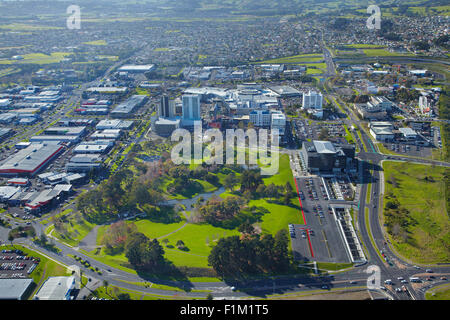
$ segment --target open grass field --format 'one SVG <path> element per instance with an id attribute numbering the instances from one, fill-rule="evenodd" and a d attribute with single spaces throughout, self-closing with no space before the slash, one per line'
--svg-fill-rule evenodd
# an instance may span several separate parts
<path id="1" fill-rule="evenodd" d="M 450 284 L 443 284 L 445 285 L 438 286 L 427 291 L 425 296 L 426 300 L 450 300 Z"/>
<path id="2" fill-rule="evenodd" d="M 298 55 L 267 60 L 258 62 L 256 63 L 260 64 L 295 64 L 311 62 L 320 62 L 324 59 L 322 54 L 301 54 L 303 55 Z"/>
<path id="3" fill-rule="evenodd" d="M 185 227 L 163 239 L 169 240 L 168 246 L 172 246 L 175 248 L 165 247 L 166 253 L 166 257 L 178 266 L 207 267 L 207 258 L 214 244 L 221 238 L 239 234 L 238 230 L 231 230 L 212 226 L 208 224 L 187 224 Z M 176 244 L 178 240 L 182 240 L 189 251 L 183 251 L 176 248 Z"/>
<path id="4" fill-rule="evenodd" d="M 391 52 L 385 49 L 364 49 L 363 51 L 366 56 L 369 57 L 377 57 L 396 56 L 414 56 L 414 54 L 407 53 L 403 53 Z"/>
<path id="5" fill-rule="evenodd" d="M 1 69 L 0 72 L 0 78 L 6 76 L 16 73 L 20 72 L 21 70 L 22 69 L 11 67 L 7 67 L 9 68 Z"/>
<path id="6" fill-rule="evenodd" d="M 107 44 L 108 43 L 104 40 L 96 40 L 94 41 L 84 42 L 83 44 L 91 45 L 100 46 L 106 46 Z"/>
<path id="7" fill-rule="evenodd" d="M 159 238 L 164 236 L 182 227 L 185 223 L 185 221 L 180 221 L 182 222 L 168 224 L 153 222 L 147 219 L 134 220 L 136 221 L 131 220 L 137 227 L 139 232 L 144 233 L 147 237 L 152 238 Z"/>
<path id="8" fill-rule="evenodd" d="M 277 185 L 285 185 L 287 181 L 288 182 L 290 183 L 294 191 L 295 189 L 295 184 L 289 161 L 289 156 L 286 154 L 280 154 L 279 159 L 279 169 L 278 174 L 271 176 L 268 177 L 263 179 L 265 184 L 267 185 L 273 183 Z"/>
<path id="9" fill-rule="evenodd" d="M 12 24 L 8 24 L 0 25 L 0 30 L 19 31 L 40 31 L 51 30 L 64 29 L 61 27 L 46 26 L 40 25 L 34 25 L 19 23 L 10 23 Z"/>
<path id="10" fill-rule="evenodd" d="M 152 51 L 159 52 L 165 52 L 170 51 L 170 48 L 166 48 L 162 47 L 160 48 L 156 48 Z"/>
<path id="11" fill-rule="evenodd" d="M 283 229 L 287 229 L 288 224 L 304 224 L 303 217 L 302 219 L 301 209 L 298 202 L 298 199 L 292 198 L 290 206 L 280 204 L 272 203 L 264 199 L 262 200 L 254 200 L 250 201 L 249 205 L 260 206 L 264 207 L 270 211 L 270 213 L 266 214 L 262 217 L 261 228 L 263 233 L 269 233 L 275 235 L 279 230 Z"/>
<path id="12" fill-rule="evenodd" d="M 395 239 L 391 239 L 392 243 L 397 251 L 406 258 L 418 263 L 433 263 L 448 262 L 450 258 L 450 221 L 446 208 L 445 185 L 443 181 L 443 176 L 446 168 L 400 162 L 383 162 L 383 166 L 385 181 L 387 181 L 391 176 L 395 177 L 398 187 L 385 182 L 385 193 L 392 192 L 400 202 L 401 206 L 409 210 L 411 216 L 417 223 L 408 227 L 409 234 L 412 240 L 407 243 L 401 242 Z"/>
<path id="13" fill-rule="evenodd" d="M 63 234 L 59 233 L 56 230 L 51 234 L 66 243 L 73 246 L 77 246 L 82 239 L 90 232 L 95 225 L 89 222 L 82 218 L 77 219 L 73 216 L 68 218 L 68 222 L 64 224 L 68 233 Z"/>
<path id="14" fill-rule="evenodd" d="M 35 53 L 22 55 L 24 59 L 20 60 L 2 60 L 1 59 L 0 64 L 47 64 L 58 63 L 62 61 L 65 57 L 71 54 L 72 53 L 66 52 L 54 52 L 50 54 L 52 55 L 48 55 L 41 53 Z"/>
<path id="15" fill-rule="evenodd" d="M 386 48 L 383 46 L 371 44 L 348 44 L 350 45 L 346 45 L 343 47 L 348 48 L 365 49 L 375 49 Z"/>

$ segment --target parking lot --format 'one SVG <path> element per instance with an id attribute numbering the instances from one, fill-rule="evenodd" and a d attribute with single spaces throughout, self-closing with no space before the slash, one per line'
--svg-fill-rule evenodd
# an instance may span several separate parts
<path id="1" fill-rule="evenodd" d="M 327 122 L 317 122 L 305 119 L 295 119 L 294 124 L 296 134 L 296 138 L 301 141 L 310 140 L 320 140 L 319 136 L 323 128 L 325 128 L 327 132 L 327 139 L 336 143 L 346 144 L 347 142 L 345 138 L 346 132 L 342 122 L 341 121 Z"/>
<path id="2" fill-rule="evenodd" d="M 395 143 L 386 143 L 384 144 L 385 148 L 386 148 L 391 151 L 400 154 L 404 154 L 410 156 L 420 157 L 427 158 L 431 156 L 432 154 L 432 148 L 423 146 L 421 145 L 416 145 L 411 143 L 407 143 L 397 142 Z"/>
<path id="3" fill-rule="evenodd" d="M 29 256 L 19 250 L 2 250 L 0 253 L 0 278 L 29 278 L 29 276 L 34 270 L 39 263 L 41 259 Z"/>
<path id="4" fill-rule="evenodd" d="M 295 259 L 307 261 L 336 262 L 343 263 L 351 261 L 346 251 L 344 241 L 339 231 L 333 212 L 329 203 L 329 193 L 325 188 L 320 177 L 314 176 L 304 178 L 297 178 L 297 184 L 305 218 L 305 225 L 292 225 L 290 229 L 292 249 Z"/>

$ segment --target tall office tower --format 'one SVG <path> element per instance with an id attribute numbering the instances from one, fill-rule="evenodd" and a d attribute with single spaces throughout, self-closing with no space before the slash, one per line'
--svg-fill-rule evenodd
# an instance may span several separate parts
<path id="1" fill-rule="evenodd" d="M 317 93 L 313 91 L 309 91 L 308 94 L 303 94 L 303 108 L 306 109 L 322 109 L 323 99 L 323 97 L 321 93 Z"/>
<path id="2" fill-rule="evenodd" d="M 200 96 L 198 95 L 183 95 L 182 98 L 182 119 L 184 120 L 188 120 L 192 121 L 199 120 L 201 119 L 200 102 Z"/>
<path id="3" fill-rule="evenodd" d="M 171 113 L 170 110 L 170 104 L 169 97 L 167 96 L 162 96 L 159 110 L 159 117 L 165 118 L 169 118 Z"/>

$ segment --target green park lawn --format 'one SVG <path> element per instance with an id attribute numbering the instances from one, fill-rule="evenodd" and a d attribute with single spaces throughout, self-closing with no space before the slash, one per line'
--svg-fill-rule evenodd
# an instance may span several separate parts
<path id="1" fill-rule="evenodd" d="M 217 227 L 204 223 L 199 224 L 186 222 L 185 217 L 181 222 L 168 224 L 154 222 L 147 219 L 138 219 L 129 221 L 136 224 L 138 231 L 143 233 L 150 238 L 157 238 L 164 248 L 166 258 L 176 266 L 209 268 L 207 260 L 213 246 L 220 238 L 239 235 L 238 229 L 228 229 Z M 289 206 L 266 199 L 252 200 L 248 205 L 266 207 L 270 212 L 262 216 L 257 226 L 261 228 L 262 232 L 274 235 L 281 229 L 286 229 L 289 223 L 303 224 L 301 212 L 297 198 L 293 197 Z M 272 176 L 268 176 L 263 179 L 266 185 L 273 183 L 283 186 L 289 181 L 295 193 L 295 185 L 289 162 L 289 155 L 280 153 L 279 172 Z M 128 272 L 136 273 L 128 267 L 127 259 L 123 253 L 114 255 L 106 255 L 103 249 L 99 248 L 86 254 L 104 263 Z M 217 187 L 205 181 L 196 180 L 201 189 L 197 193 L 217 191 Z M 97 233 L 97 245 L 101 245 L 101 238 L 108 226 L 100 226 Z M 176 247 L 177 240 L 182 240 L 188 250 L 181 250 Z M 218 172 L 219 181 L 223 182 L 226 175 Z M 224 191 L 220 196 L 224 198 L 234 194 Z M 164 184 L 163 189 L 172 182 L 169 178 Z M 174 195 L 173 198 L 185 198 L 179 195 Z"/>
<path id="2" fill-rule="evenodd" d="M 91 45 L 100 46 L 106 46 L 107 44 L 108 43 L 104 40 L 96 40 L 94 41 L 84 42 L 83 44 Z"/>
<path id="3" fill-rule="evenodd" d="M 280 154 L 279 157 L 279 170 L 277 174 L 263 178 L 264 183 L 267 185 L 273 183 L 276 185 L 283 185 L 283 186 L 288 182 L 290 183 L 293 188 L 294 191 L 295 189 L 295 184 L 292 172 L 290 167 L 289 156 L 286 154 Z"/>
<path id="4" fill-rule="evenodd" d="M 72 246 L 77 246 L 82 239 L 94 228 L 95 224 L 89 222 L 82 218 L 78 220 L 72 216 L 68 218 L 68 222 L 64 224 L 67 229 L 67 234 L 61 234 L 55 230 L 52 235 L 56 237 L 62 241 Z"/>
<path id="5" fill-rule="evenodd" d="M 384 162 L 383 166 L 385 181 L 394 176 L 399 187 L 395 188 L 392 184 L 385 182 L 385 194 L 392 192 L 403 207 L 410 211 L 410 215 L 417 223 L 408 227 L 409 234 L 412 240 L 406 243 L 401 242 L 397 239 L 391 239 L 394 246 L 399 253 L 405 257 L 418 263 L 433 263 L 448 262 L 450 258 L 450 251 L 448 250 L 450 243 L 450 222 L 446 207 L 445 185 L 443 178 L 446 168 L 400 162 Z"/>
<path id="6" fill-rule="evenodd" d="M 295 64 L 309 62 L 319 62 L 323 60 L 323 55 L 321 54 L 301 54 L 303 55 L 298 55 L 267 60 L 259 62 L 257 63 L 262 64 Z"/>
<path id="7" fill-rule="evenodd" d="M 409 53 L 403 53 L 391 52 L 385 49 L 364 49 L 363 51 L 366 56 L 371 57 L 377 57 L 396 56 L 414 56 L 413 54 Z"/>
<path id="8" fill-rule="evenodd" d="M 208 266 L 207 259 L 214 244 L 221 238 L 239 234 L 238 230 L 231 230 L 212 226 L 208 224 L 187 224 L 185 227 L 167 237 L 160 239 L 161 243 L 165 239 L 170 240 L 166 245 L 174 247 L 172 248 L 165 246 L 166 257 L 177 266 L 200 267 L 207 268 Z M 178 240 L 182 240 L 189 251 L 182 251 L 175 247 Z"/>
<path id="9" fill-rule="evenodd" d="M 159 238 L 164 236 L 178 229 L 184 225 L 186 221 L 180 221 L 182 222 L 168 224 L 153 222 L 147 219 L 141 219 L 136 221 L 132 221 L 137 227 L 139 232 L 143 233 L 148 237 L 152 239 L 155 238 Z"/>
<path id="10" fill-rule="evenodd" d="M 385 46 L 383 46 L 372 44 L 351 44 L 343 46 L 347 48 L 365 49 L 376 49 L 385 48 Z"/>
<path id="11" fill-rule="evenodd" d="M 65 52 L 54 52 L 50 54 L 52 55 L 48 55 L 41 53 L 37 53 L 27 54 L 23 55 L 24 60 L 6 60 L 12 62 L 10 63 L 28 64 L 47 64 L 58 63 L 71 53 Z"/>
<path id="12" fill-rule="evenodd" d="M 21 31 L 40 31 L 51 30 L 64 29 L 61 27 L 46 26 L 40 25 L 34 25 L 19 23 L 12 23 L 10 24 L 6 24 L 0 25 L 0 30 Z"/>
<path id="13" fill-rule="evenodd" d="M 283 229 L 287 229 L 288 224 L 304 224 L 303 218 L 301 213 L 301 209 L 297 198 L 292 198 L 290 206 L 274 203 L 270 203 L 267 199 L 259 200 L 254 200 L 250 201 L 249 205 L 260 206 L 264 207 L 270 211 L 270 213 L 266 214 L 262 217 L 261 228 L 263 233 L 269 233 L 275 235 L 279 230 Z"/>

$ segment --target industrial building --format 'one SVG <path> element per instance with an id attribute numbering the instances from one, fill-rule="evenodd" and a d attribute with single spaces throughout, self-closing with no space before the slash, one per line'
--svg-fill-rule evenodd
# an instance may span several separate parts
<path id="1" fill-rule="evenodd" d="M 368 109 L 377 109 L 381 111 L 385 111 L 388 112 L 392 110 L 393 103 L 390 100 L 383 96 L 371 96 L 371 101 L 367 102 Z"/>
<path id="2" fill-rule="evenodd" d="M 35 214 L 40 213 L 51 207 L 54 204 L 60 202 L 64 198 L 68 196 L 72 191 L 72 185 L 61 184 L 57 184 L 51 189 L 45 189 L 41 191 L 34 192 L 28 193 L 22 193 L 26 198 L 25 211 Z"/>
<path id="3" fill-rule="evenodd" d="M 0 165 L 0 174 L 7 175 L 20 175 L 33 176 L 47 164 L 55 158 L 64 148 L 62 145 L 49 143 L 38 143 L 36 144 L 32 144 L 28 147 L 19 151 L 8 158 Z"/>
<path id="4" fill-rule="evenodd" d="M 101 154 L 106 153 L 113 147 L 114 143 L 110 140 L 97 140 L 95 141 L 90 141 L 84 142 L 80 144 L 73 149 L 73 153 L 78 154 L 82 153 L 86 154 L 95 153 Z"/>
<path id="5" fill-rule="evenodd" d="M 118 71 L 120 72 L 137 73 L 141 73 L 150 72 L 154 70 L 155 69 L 155 65 L 151 64 L 147 65 L 125 65 L 119 68 Z"/>
<path id="6" fill-rule="evenodd" d="M 0 279 L 0 300 L 26 300 L 29 290 L 33 283 L 34 283 L 32 279 Z"/>
<path id="7" fill-rule="evenodd" d="M 103 130 L 98 130 L 91 135 L 90 137 L 92 140 L 96 140 L 100 139 L 105 140 L 117 140 L 120 138 L 122 131 L 119 129 L 107 129 Z"/>
<path id="8" fill-rule="evenodd" d="M 80 154 L 73 156 L 70 160 L 66 165 L 66 172 L 88 172 L 98 170 L 102 168 L 102 159 L 100 155 L 94 154 Z"/>
<path id="9" fill-rule="evenodd" d="M 15 113 L 7 112 L 9 113 L 4 113 L 0 114 L 0 124 L 10 124 L 17 120 L 17 114 Z"/>
<path id="10" fill-rule="evenodd" d="M 0 99 L 0 109 L 10 109 L 12 105 L 12 100 L 8 98 L 4 99 Z"/>
<path id="11" fill-rule="evenodd" d="M 70 119 L 62 119 L 57 122 L 57 125 L 63 127 L 69 127 L 76 126 L 74 127 L 81 126 L 85 126 L 85 127 L 93 125 L 97 122 L 96 121 L 92 119 L 84 119 L 74 118 Z"/>
<path id="12" fill-rule="evenodd" d="M 399 130 L 403 138 L 407 140 L 416 140 L 418 136 L 417 132 L 410 128 L 399 128 Z"/>
<path id="13" fill-rule="evenodd" d="M 391 123 L 387 122 L 370 122 L 369 126 L 370 130 L 370 134 L 378 141 L 386 142 L 387 141 L 391 141 L 393 140 L 395 136 L 393 130 L 393 126 Z"/>
<path id="14" fill-rule="evenodd" d="M 11 128 L 0 128 L 0 141 L 2 141 L 11 136 L 14 132 Z"/>
<path id="15" fill-rule="evenodd" d="M 36 294 L 33 299 L 36 300 L 70 300 L 71 294 L 74 289 L 75 289 L 76 281 L 74 276 L 66 277 L 63 276 L 59 277 L 49 277 L 43 284 L 39 290 Z"/>
<path id="16" fill-rule="evenodd" d="M 352 145 L 336 145 L 328 141 L 319 141 L 315 140 L 311 142 L 304 141 L 300 152 L 305 164 L 307 167 L 307 171 L 312 172 L 351 172 L 356 168 L 355 153 L 355 147 Z"/>
<path id="17" fill-rule="evenodd" d="M 96 130 L 114 129 L 128 130 L 132 128 L 134 121 L 123 120 L 113 119 L 104 119 L 106 120 L 101 120 L 96 126 Z"/>
<path id="18" fill-rule="evenodd" d="M 86 131 L 86 127 L 82 126 L 79 126 L 75 127 L 50 127 L 44 130 L 44 134 L 47 135 L 63 135 L 76 136 L 80 137 L 84 135 Z"/>
<path id="19" fill-rule="evenodd" d="M 29 139 L 30 142 L 43 143 L 49 142 L 58 143 L 65 143 L 69 145 L 78 143 L 80 141 L 80 137 L 79 136 L 67 135 L 41 135 L 37 136 L 34 136 Z"/>
<path id="20" fill-rule="evenodd" d="M 122 103 L 115 107 L 111 113 L 112 116 L 119 117 L 127 117 L 133 114 L 138 108 L 142 106 L 147 102 L 148 98 L 146 95 L 134 95 L 132 96 Z"/>
<path id="21" fill-rule="evenodd" d="M 113 87 L 107 86 L 109 87 L 91 87 L 86 90 L 87 93 L 94 94 L 106 95 L 107 94 L 124 94 L 128 92 L 128 88 L 126 87 Z"/>
<path id="22" fill-rule="evenodd" d="M 270 87 L 270 91 L 271 90 L 274 92 L 279 96 L 283 98 L 292 97 L 296 97 L 301 96 L 302 93 L 298 90 L 292 87 L 288 86 L 273 86 L 275 87 Z"/>

